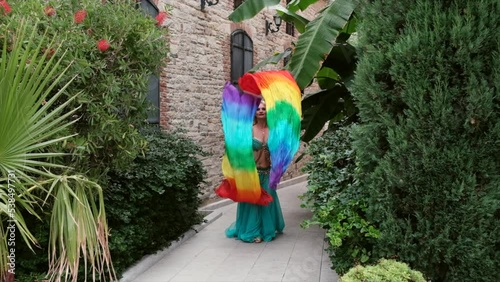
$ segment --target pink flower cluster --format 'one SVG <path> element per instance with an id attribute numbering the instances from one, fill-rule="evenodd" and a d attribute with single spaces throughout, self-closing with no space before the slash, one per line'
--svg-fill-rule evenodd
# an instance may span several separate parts
<path id="1" fill-rule="evenodd" d="M 82 23 L 85 19 L 87 15 L 87 12 L 84 10 L 81 10 L 77 11 L 74 15 L 74 21 L 77 25 L 78 24 Z"/>
<path id="2" fill-rule="evenodd" d="M 84 21 L 87 16 L 87 11 L 82 9 L 75 12 L 73 18 L 75 24 L 80 24 Z M 102 39 L 97 42 L 97 47 L 99 51 L 103 52 L 107 51 L 110 47 L 110 43 L 105 39 Z M 3 14 L 6 15 L 12 11 L 10 6 L 6 0 L 0 0 L 0 14 L 3 10 Z M 161 26 L 167 17 L 169 15 L 165 12 L 160 12 L 156 17 L 156 25 Z M 54 7 L 48 5 L 44 8 L 44 12 L 46 16 L 52 17 L 56 15 L 56 11 Z M 92 34 L 92 29 L 87 29 L 87 34 Z M 53 52 L 49 52 L 48 57 L 52 56 Z"/>
<path id="3" fill-rule="evenodd" d="M 107 40 L 103 39 L 102 39 L 97 42 L 97 48 L 102 52 L 106 51 L 110 46 L 109 42 Z"/>
<path id="4" fill-rule="evenodd" d="M 8 1 L 2 0 L 0 2 L 0 11 L 4 10 L 3 11 L 4 15 L 6 15 L 11 12 L 11 8 L 7 2 Z"/>
<path id="5" fill-rule="evenodd" d="M 161 26 L 167 17 L 169 15 L 165 12 L 160 12 L 155 18 L 157 22 L 156 26 Z"/>

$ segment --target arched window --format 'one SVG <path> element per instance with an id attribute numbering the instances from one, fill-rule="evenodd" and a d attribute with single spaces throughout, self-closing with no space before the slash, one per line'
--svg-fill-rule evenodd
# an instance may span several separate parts
<path id="1" fill-rule="evenodd" d="M 148 122 L 156 124 L 159 123 L 160 117 L 159 101 L 160 91 L 160 80 L 158 75 L 151 74 L 149 78 L 148 85 L 148 90 L 147 101 L 153 106 L 148 112 Z M 140 9 L 148 16 L 155 17 L 159 14 L 159 10 L 154 3 L 150 0 L 143 0 L 138 3 Z"/>
<path id="2" fill-rule="evenodd" d="M 237 85 L 238 80 L 242 75 L 253 67 L 253 43 L 251 39 L 245 31 L 241 30 L 236 30 L 231 35 L 231 82 L 235 85 Z"/>
<path id="3" fill-rule="evenodd" d="M 294 23 L 292 23 L 286 22 L 286 27 L 285 25 L 286 31 L 285 29 L 286 33 L 287 34 L 293 36 L 295 36 L 295 28 Z M 292 1 L 290 0 L 288 0 L 286 1 L 287 5 Z"/>
<path id="4" fill-rule="evenodd" d="M 234 9 L 238 8 L 244 1 L 245 0 L 234 0 Z"/>

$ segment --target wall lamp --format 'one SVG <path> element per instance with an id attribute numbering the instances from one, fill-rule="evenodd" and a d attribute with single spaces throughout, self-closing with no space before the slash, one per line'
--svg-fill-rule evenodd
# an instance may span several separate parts
<path id="1" fill-rule="evenodd" d="M 204 10 L 205 6 L 205 5 L 212 6 L 217 5 L 219 2 L 219 0 L 211 1 L 213 0 L 201 0 L 201 10 Z"/>
<path id="2" fill-rule="evenodd" d="M 279 31 L 280 26 L 282 22 L 282 21 L 281 17 L 277 14 L 276 13 L 273 17 L 273 22 L 269 22 L 270 21 L 266 20 L 266 34 L 267 36 L 269 32 L 274 33 Z M 274 21 L 274 25 L 276 26 L 276 29 L 271 29 L 271 26 Z"/>

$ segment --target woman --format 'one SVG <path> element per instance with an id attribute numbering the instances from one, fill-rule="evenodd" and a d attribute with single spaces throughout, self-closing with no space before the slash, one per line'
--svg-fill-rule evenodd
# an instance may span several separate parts
<path id="1" fill-rule="evenodd" d="M 264 189 L 272 196 L 273 200 L 270 204 L 266 206 L 256 205 L 248 203 L 238 203 L 236 221 L 226 231 L 226 236 L 231 238 L 234 237 L 243 241 L 259 243 L 263 241 L 271 241 L 276 237 L 276 233 L 281 233 L 285 225 L 278 197 L 276 191 L 269 188 L 269 176 L 271 164 L 270 157 L 270 153 L 267 144 L 269 133 L 267 125 L 266 107 L 263 100 L 258 107 L 254 120 L 253 131 L 253 143 L 254 157 L 258 173 L 261 186 Z"/>

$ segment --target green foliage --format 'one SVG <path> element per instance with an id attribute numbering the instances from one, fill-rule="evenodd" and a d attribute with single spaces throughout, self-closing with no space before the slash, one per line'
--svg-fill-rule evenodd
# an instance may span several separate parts
<path id="1" fill-rule="evenodd" d="M 343 276 L 341 277 L 340 282 L 362 282 L 366 281 L 375 282 L 424 282 L 426 281 L 421 273 L 410 268 L 407 264 L 391 260 L 382 259 L 376 265 L 363 267 L 364 266 L 357 266 L 353 268 Z"/>
<path id="2" fill-rule="evenodd" d="M 137 157 L 126 170 L 118 171 L 112 171 L 109 175 L 109 188 L 105 192 L 105 203 L 109 218 L 109 225 L 111 229 L 110 247 L 115 269 L 119 273 L 147 254 L 151 254 L 169 245 L 172 240 L 176 240 L 180 235 L 202 221 L 202 215 L 198 214 L 200 187 L 206 173 L 201 162 L 196 156 L 204 155 L 200 148 L 189 139 L 178 133 L 162 133 L 157 129 L 151 128 L 144 133 L 148 142 L 148 149 L 145 155 Z"/>
<path id="3" fill-rule="evenodd" d="M 287 49 L 287 50 L 281 53 L 276 53 L 272 56 L 267 58 L 264 60 L 260 62 L 251 69 L 250 68 L 249 72 L 254 72 L 258 71 L 258 69 L 267 64 L 277 64 L 284 58 L 291 55 L 291 49 Z"/>
<path id="4" fill-rule="evenodd" d="M 276 1 L 247 0 L 232 13 L 229 18 L 236 22 L 253 17 L 265 7 L 273 7 L 284 21 L 294 23 L 297 29 L 301 34 L 296 43 L 289 63 L 286 67 L 293 75 L 302 91 L 310 86 L 315 77 L 322 91 L 304 97 L 302 107 L 304 117 L 302 123 L 303 135 L 301 139 L 307 143 L 319 133 L 326 123 L 330 121 L 335 122 L 348 118 L 348 122 L 355 122 L 357 118 L 357 110 L 353 103 L 351 94 L 349 89 L 356 65 L 356 50 L 349 40 L 352 34 L 356 31 L 357 17 L 355 10 L 358 4 L 356 0 L 342 0 L 332 1 L 317 14 L 316 18 L 311 21 L 295 13 L 299 10 L 304 11 L 318 0 L 295 0 L 288 3 L 287 8 L 277 5 Z M 286 51 L 262 61 L 250 71 L 254 71 L 265 64 L 275 63 L 285 56 Z"/>
<path id="5" fill-rule="evenodd" d="M 109 245 L 114 268 L 118 276 L 126 269 L 146 255 L 151 254 L 169 245 L 172 241 L 177 239 L 194 225 L 202 222 L 202 216 L 198 213 L 200 186 L 205 175 L 201 161 L 196 157 L 205 155 L 197 145 L 191 140 L 179 133 L 163 133 L 155 128 L 150 128 L 140 132 L 146 137 L 148 144 L 145 155 L 139 155 L 130 165 L 129 169 L 118 171 L 112 171 L 109 175 L 108 187 L 104 192 L 104 202 L 110 230 Z M 47 258 L 49 226 L 28 215 L 27 222 L 33 229 L 33 233 L 39 241 L 41 248 L 35 248 L 36 255 L 22 245 L 16 250 L 19 257 L 18 270 L 23 276 L 15 277 L 22 282 L 32 282 L 31 277 L 40 277 L 47 269 L 48 262 Z M 46 214 L 43 218 L 46 223 L 50 216 Z"/>
<path id="6" fill-rule="evenodd" d="M 0 126 L 0 234 L 2 239 L 0 243 L 0 279 L 10 280 L 4 276 L 7 266 L 7 256 L 13 248 L 17 249 L 22 241 L 11 241 L 7 243 L 4 223 L 13 219 L 16 223 L 15 231 L 19 238 L 23 238 L 28 251 L 32 250 L 31 243 L 37 243 L 30 230 L 31 226 L 26 224 L 23 213 L 37 216 L 35 210 L 43 201 L 38 197 L 41 193 L 45 198 L 44 203 L 55 198 L 50 225 L 50 242 L 49 263 L 51 279 L 57 280 L 66 275 L 76 279 L 78 272 L 78 263 L 81 258 L 90 269 L 93 276 L 107 272 L 113 277 L 109 259 L 109 250 L 107 244 L 107 227 L 101 187 L 93 182 L 80 175 L 55 175 L 50 172 L 50 168 L 65 168 L 49 161 L 53 157 L 65 155 L 61 152 L 49 153 L 40 152 L 51 145 L 58 144 L 72 136 L 61 136 L 61 132 L 75 121 L 65 122 L 78 108 L 67 110 L 69 104 L 77 95 L 73 95 L 64 102 L 60 102 L 63 92 L 68 86 L 71 80 L 51 96 L 51 92 L 62 78 L 67 68 L 57 73 L 58 66 L 62 60 L 56 60 L 54 56 L 50 58 L 40 50 L 45 46 L 54 46 L 43 37 L 38 43 L 35 22 L 31 32 L 26 31 L 31 28 L 23 18 L 16 31 L 12 31 L 12 26 L 0 26 L 4 37 L 0 67 L 0 85 L 3 92 L 0 98 L 0 115 L 2 122 Z M 58 45 L 54 47 L 54 55 L 60 50 Z"/>
<path id="7" fill-rule="evenodd" d="M 300 36 L 295 49 L 294 54 L 291 59 L 289 68 L 296 80 L 300 88 L 303 89 L 308 86 L 320 68 L 322 61 L 326 59 L 324 54 L 329 54 L 333 47 L 336 39 L 348 21 L 356 6 L 352 0 L 337 0 L 330 4 L 313 20 L 307 24 L 305 32 Z"/>
<path id="8" fill-rule="evenodd" d="M 356 168 L 356 158 L 351 146 L 350 125 L 334 131 L 328 131 L 322 136 L 312 141 L 307 152 L 311 156 L 311 160 L 304 166 L 304 171 L 309 173 L 308 182 L 308 191 L 302 196 L 303 206 L 311 209 L 313 213 L 312 219 L 304 221 L 303 226 L 307 227 L 312 224 L 318 224 L 326 230 L 326 235 L 329 241 L 329 251 L 334 268 L 340 274 L 344 273 L 353 266 L 360 263 L 367 263 L 370 259 L 372 246 L 375 239 L 379 234 L 377 229 L 366 220 L 365 212 L 367 205 L 363 191 L 355 178 Z"/>
<path id="9" fill-rule="evenodd" d="M 500 48 L 498 32 L 500 24 L 500 4 L 497 0 L 416 1 L 376 0 L 364 5 L 360 27 L 360 59 L 355 80 L 355 94 L 361 122 L 354 135 L 354 145 L 360 169 L 360 180 L 367 192 L 369 205 L 366 218 L 378 225 L 381 235 L 374 249 L 381 257 L 393 257 L 424 273 L 431 281 L 500 281 L 500 236 L 500 142 L 500 102 L 498 92 L 500 88 Z"/>
<path id="10" fill-rule="evenodd" d="M 250 19 L 257 15 L 260 11 L 266 7 L 280 4 L 280 0 L 249 0 L 243 2 L 234 12 L 229 15 L 229 19 L 234 22 L 240 22 L 246 19 Z"/>
<path id="11" fill-rule="evenodd" d="M 168 51 L 165 38 L 166 30 L 157 26 L 155 19 L 144 14 L 137 6 L 135 1 L 124 0 L 114 1 L 87 0 L 83 1 L 62 1 L 10 0 L 12 12 L 5 16 L 0 17 L 0 26 L 10 24 L 12 30 L 16 30 L 20 17 L 27 17 L 29 22 L 38 22 L 36 43 L 41 41 L 44 36 L 51 38 L 67 52 L 61 63 L 61 67 L 71 65 L 55 88 L 54 92 L 75 76 L 77 77 L 65 91 L 66 95 L 82 92 L 69 106 L 73 108 L 82 107 L 67 120 L 73 120 L 78 116 L 78 121 L 66 130 L 68 134 L 77 133 L 79 135 L 52 150 L 69 152 L 71 156 L 64 159 L 54 158 L 53 160 L 70 166 L 81 172 L 89 172 L 92 177 L 100 176 L 109 169 L 124 167 L 144 148 L 145 143 L 137 128 L 144 123 L 148 106 L 146 99 L 149 74 L 158 72 Z M 60 53 L 53 53 L 52 46 L 42 46 L 41 52 L 59 59 Z M 74 14 L 80 10 L 85 10 L 87 14 L 81 23 L 75 23 Z M 102 51 L 98 49 L 97 42 L 104 39 L 110 43 L 109 49 Z M 52 7 L 56 14 L 48 15 L 44 12 L 47 7 Z"/>
<path id="12" fill-rule="evenodd" d="M 10 225 L 7 220 L 16 219 L 16 228 L 19 232 L 19 237 L 30 247 L 36 240 L 31 233 L 22 216 L 22 210 L 33 211 L 33 204 L 36 200 L 33 194 L 29 192 L 30 186 L 34 186 L 33 191 L 41 188 L 36 181 L 36 177 L 52 177 L 43 167 L 48 168 L 56 166 L 46 161 L 40 161 L 40 157 L 46 157 L 50 154 L 40 155 L 37 150 L 45 148 L 51 144 L 59 142 L 71 136 L 57 138 L 58 133 L 69 124 L 62 123 L 61 115 L 71 115 L 73 111 L 67 111 L 67 102 L 53 109 L 41 106 L 41 102 L 47 97 L 55 84 L 48 78 L 43 79 L 45 73 L 53 73 L 59 62 L 40 54 L 41 45 L 33 41 L 34 34 L 28 32 L 27 23 L 23 21 L 16 32 L 11 34 L 7 33 L 5 27 L 1 28 L 1 33 L 10 40 L 3 40 L 0 67 L 0 87 L 2 91 L 0 98 L 0 160 L 0 233 L 2 239 L 0 243 L 0 279 L 4 278 L 7 268 L 9 249 L 6 237 L 6 227 Z M 48 101 L 49 105 L 54 104 L 63 92 L 59 91 Z M 60 79 L 61 75 L 55 79 Z"/>

